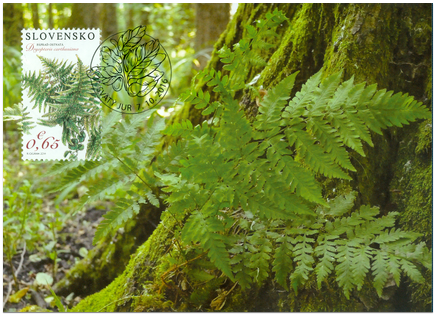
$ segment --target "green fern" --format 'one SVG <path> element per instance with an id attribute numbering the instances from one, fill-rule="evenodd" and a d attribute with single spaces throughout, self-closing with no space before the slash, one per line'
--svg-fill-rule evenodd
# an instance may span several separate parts
<path id="1" fill-rule="evenodd" d="M 15 104 L 11 107 L 4 108 L 3 113 L 3 121 L 18 121 L 17 124 L 19 126 L 19 130 L 22 130 L 24 133 L 29 134 L 31 129 L 35 128 L 34 122 L 30 120 L 30 112 L 27 111 L 27 107 L 23 107 L 23 106 L 20 102 L 19 104 Z"/>
<path id="2" fill-rule="evenodd" d="M 333 275 L 347 298 L 352 290 L 361 290 L 368 275 L 374 276 L 374 284 L 379 296 L 391 269 L 399 283 L 400 267 L 415 281 L 420 281 L 415 265 L 420 261 L 396 259 L 390 246 L 400 240 L 409 245 L 416 237 L 415 233 L 393 230 L 396 212 L 377 219 L 378 209 L 364 206 L 357 211 L 352 211 L 354 196 L 350 194 L 327 203 L 322 196 L 320 186 L 314 176 L 318 174 L 333 178 L 352 179 L 347 172 L 356 170 L 350 161 L 348 150 L 353 150 L 364 156 L 363 142 L 373 145 L 369 131 L 379 132 L 388 126 L 406 124 L 419 118 L 430 117 L 430 111 L 407 95 L 375 90 L 375 86 L 355 85 L 352 79 L 341 83 L 341 72 L 325 77 L 321 71 L 308 80 L 291 100 L 290 95 L 297 74 L 290 75 L 270 90 L 260 103 L 259 114 L 251 124 L 233 97 L 242 86 L 241 81 L 247 74 L 243 71 L 252 60 L 251 49 L 257 43 L 268 48 L 268 44 L 260 41 L 264 33 L 251 26 L 247 28 L 249 39 L 244 39 L 232 50 L 224 46 L 220 52 L 221 62 L 229 73 L 206 70 L 198 74 L 191 90 L 180 97 L 183 101 L 193 105 L 207 115 L 213 114 L 213 118 L 196 127 L 188 121 L 168 126 L 163 133 L 183 138 L 170 147 L 168 153 L 172 166 L 166 169 L 174 174 L 157 174 L 167 194 L 168 210 L 180 220 L 188 219 L 181 230 L 184 243 L 201 247 L 221 271 L 244 287 L 250 287 L 252 283 L 265 280 L 270 272 L 270 263 L 278 281 L 287 289 L 289 281 L 295 291 L 308 280 L 311 273 L 315 272 L 319 289 L 328 277 Z M 251 217 L 252 224 L 263 222 L 262 234 L 246 224 L 247 217 Z M 204 84 L 218 95 L 211 105 L 209 93 L 198 88 Z M 223 236 L 230 233 L 235 225 L 238 232 L 233 242 Z M 270 224 L 283 229 L 284 233 L 271 233 Z M 220 218 L 216 225 L 205 223 L 216 217 Z M 243 219 L 231 214 L 242 210 Z M 403 247 L 404 252 L 410 257 L 411 249 Z M 275 14 L 276 23 L 282 18 Z M 230 256 L 231 274 L 229 268 L 228 252 Z M 216 242 L 217 238 L 226 241 Z"/>
<path id="3" fill-rule="evenodd" d="M 161 204 L 156 194 L 155 183 L 145 169 L 149 167 L 156 147 L 160 139 L 160 132 L 164 127 L 164 119 L 155 119 L 152 125 L 150 119 L 148 128 L 138 137 L 138 128 L 144 127 L 144 115 L 135 115 L 131 118 L 121 119 L 121 114 L 112 112 L 104 118 L 102 125 L 100 139 L 102 147 L 102 155 L 99 161 L 74 161 L 67 163 L 56 163 L 46 175 L 53 176 L 58 176 L 57 184 L 52 188 L 52 192 L 68 190 L 79 185 L 86 185 L 88 189 L 87 193 L 81 197 L 76 211 L 93 202 L 107 198 L 123 191 L 127 191 L 127 196 L 115 202 L 115 206 L 104 215 L 104 219 L 97 229 L 93 242 L 96 243 L 139 213 L 140 205 L 148 202 L 157 207 Z M 102 176 L 107 179 L 100 180 Z"/>
<path id="4" fill-rule="evenodd" d="M 116 202 L 116 206 L 103 216 L 104 218 L 98 227 L 95 234 L 93 244 L 95 245 L 98 241 L 98 240 L 102 239 L 112 231 L 116 229 L 121 226 L 139 212 L 140 208 L 139 204 L 133 200 L 129 199 L 121 199 Z"/>
<path id="5" fill-rule="evenodd" d="M 179 264 L 191 254 L 202 252 L 213 265 L 232 281 L 237 282 L 243 289 L 265 282 L 273 273 L 276 281 L 285 288 L 297 291 L 314 275 L 319 289 L 333 278 L 348 299 L 353 290 L 361 290 L 369 278 L 379 296 L 391 275 L 399 286 L 402 273 L 417 282 L 423 280 L 419 269 L 431 267 L 429 249 L 422 243 L 414 243 L 418 234 L 395 229 L 395 211 L 381 217 L 377 208 L 364 205 L 354 210 L 355 195 L 351 193 L 328 201 L 323 196 L 317 175 L 347 180 L 351 179 L 349 172 L 356 171 L 348 156 L 351 149 L 364 156 L 363 142 L 373 146 L 370 130 L 381 134 L 383 128 L 402 125 L 431 116 L 429 110 L 406 94 L 378 91 L 374 85 L 354 84 L 353 78 L 342 83 L 342 73 L 325 76 L 322 71 L 312 76 L 291 99 L 291 94 L 297 73 L 291 74 L 270 90 L 260 103 L 259 113 L 253 122 L 247 118 L 235 96 L 245 86 L 248 64 L 263 65 L 264 61 L 252 51 L 272 47 L 265 39 L 275 34 L 274 29 L 286 20 L 281 12 L 275 11 L 254 26 L 246 26 L 247 36 L 231 49 L 225 46 L 219 52 L 224 71 L 205 70 L 196 75 L 190 90 L 180 96 L 180 100 L 195 107 L 208 117 L 197 127 L 187 120 L 164 127 L 162 120 L 140 137 L 135 134 L 142 122 L 139 117 L 119 121 L 115 114 L 110 114 L 102 125 L 103 158 L 97 163 L 72 164 L 71 170 L 59 165 L 56 172 L 64 171 L 59 187 L 65 189 L 70 185 L 96 178 L 97 174 L 103 173 L 110 178 L 92 186 L 81 204 L 125 192 L 97 229 L 96 242 L 137 214 L 140 204 L 148 202 L 158 206 L 162 199 L 167 206 L 165 212 L 179 223 L 173 232 L 177 248 L 171 261 Z M 151 159 L 161 133 L 176 140 L 151 164 Z M 205 279 L 212 282 L 215 276 L 207 275 Z"/>
<path id="6" fill-rule="evenodd" d="M 185 224 L 182 234 L 182 239 L 186 242 L 199 242 L 204 249 L 208 250 L 208 255 L 212 262 L 230 278 L 233 280 L 233 275 L 230 266 L 230 259 L 225 246 L 226 237 L 219 233 L 225 230 L 222 222 L 216 218 L 212 217 L 204 217 L 202 213 L 195 210 Z"/>

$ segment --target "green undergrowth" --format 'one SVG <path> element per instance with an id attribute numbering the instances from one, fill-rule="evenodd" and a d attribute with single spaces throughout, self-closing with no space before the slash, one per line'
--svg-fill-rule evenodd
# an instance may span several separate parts
<path id="1" fill-rule="evenodd" d="M 6 283 L 11 282 L 13 285 L 11 295 L 30 286 L 22 284 L 30 277 L 36 276 L 35 270 L 31 270 L 29 274 L 17 271 L 21 254 L 24 258 L 23 263 L 31 266 L 38 265 L 39 262 L 44 261 L 47 268 L 41 274 L 53 280 L 53 284 L 57 283 L 58 277 L 60 254 L 72 252 L 69 246 L 63 246 L 68 235 L 63 230 L 70 222 L 72 212 L 76 204 L 73 200 L 68 203 L 57 202 L 56 195 L 48 193 L 46 183 L 43 177 L 50 167 L 50 163 L 31 161 L 23 161 L 21 154 L 21 135 L 20 126 L 14 122 L 5 122 L 5 132 L 3 136 L 3 241 L 4 264 L 7 268 L 4 274 Z M 11 303 L 4 310 L 14 309 Z M 49 295 L 48 291 L 44 290 L 40 293 Z M 76 191 L 70 193 L 69 197 L 73 195 Z M 31 286 L 35 286 L 32 281 Z"/>

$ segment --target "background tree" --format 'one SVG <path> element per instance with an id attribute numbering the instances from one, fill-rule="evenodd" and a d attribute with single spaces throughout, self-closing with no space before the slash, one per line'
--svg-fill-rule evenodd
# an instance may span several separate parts
<path id="1" fill-rule="evenodd" d="M 99 16 L 100 7 L 94 3 L 73 3 L 71 7 L 71 15 L 68 21 L 68 28 L 98 28 L 99 24 L 99 19 L 95 18 Z"/>
<path id="2" fill-rule="evenodd" d="M 3 6 L 3 92 L 3 108 L 9 107 L 21 100 L 20 86 L 21 70 L 21 54 L 20 50 L 21 42 L 21 31 L 24 27 L 23 8 L 22 4 L 10 3 L 5 3 Z M 6 135 L 7 126 L 3 124 L 3 134 Z"/>
<path id="3" fill-rule="evenodd" d="M 32 17 L 33 27 L 36 29 L 42 28 L 40 26 L 39 15 L 38 4 L 36 3 L 32 3 L 31 6 L 32 13 Z"/>
<path id="4" fill-rule="evenodd" d="M 99 5 L 99 10 L 101 15 L 100 19 L 101 23 L 100 27 L 102 31 L 102 39 L 104 39 L 111 35 L 115 34 L 120 31 L 119 30 L 117 20 L 117 4 L 113 3 L 108 3 L 110 4 L 97 4 L 98 7 Z"/>
<path id="5" fill-rule="evenodd" d="M 199 3 L 195 4 L 196 12 L 196 25 L 197 31 L 195 39 L 195 51 L 199 54 L 197 58 L 200 63 L 199 69 L 203 69 L 205 67 L 208 60 L 205 55 L 211 55 L 213 45 L 217 40 L 228 24 L 230 17 L 230 4 L 226 3 L 214 4 Z"/>
<path id="6" fill-rule="evenodd" d="M 48 5 L 47 11 L 48 9 L 48 28 L 52 29 L 53 28 L 54 28 L 53 11 L 53 5 L 54 4 L 50 3 Z"/>
<path id="7" fill-rule="evenodd" d="M 276 29 L 280 36 L 276 39 L 275 48 L 261 54 L 268 62 L 266 67 L 252 66 L 247 73 L 244 81 L 248 82 L 259 74 L 258 81 L 266 92 L 291 73 L 300 71 L 293 93 L 301 88 L 302 83 L 321 68 L 328 74 L 343 70 L 345 80 L 354 75 L 355 82 L 377 83 L 379 88 L 407 92 L 426 104 L 431 104 L 431 8 L 429 4 L 412 5 L 404 4 L 245 4 L 239 6 L 238 11 L 217 43 L 209 67 L 218 70 L 223 68 L 216 52 L 225 44 L 230 47 L 241 39 L 246 32 L 243 26 L 254 23 L 276 8 L 284 12 L 291 22 Z M 423 240 L 431 244 L 431 202 L 431 121 L 426 121 L 401 129 L 391 129 L 380 135 L 373 135 L 374 148 L 364 145 L 365 158 L 352 154 L 352 162 L 357 171 L 350 183 L 327 179 L 323 180 L 324 195 L 329 198 L 351 188 L 358 191 L 358 204 L 378 205 L 385 212 L 395 209 L 400 211 L 400 227 L 424 233 Z M 317 293 L 310 282 L 296 293 L 279 291 L 273 281 L 267 281 L 246 291 L 223 284 L 219 291 L 205 289 L 207 303 L 203 307 L 207 309 L 218 303 L 226 302 L 222 309 L 228 311 L 300 311 L 425 310 L 431 310 L 431 272 L 428 272 L 425 284 L 410 285 L 404 280 L 400 289 L 389 293 L 387 288 L 382 300 L 366 288 L 352 296 L 348 302 L 334 283 Z M 140 247 L 123 274 L 102 291 L 86 299 L 77 306 L 76 311 L 95 311 L 102 310 L 123 311 L 168 310 L 172 308 L 179 310 L 190 310 L 189 295 L 184 295 L 182 279 L 177 285 L 181 291 L 170 291 L 164 296 L 160 295 L 159 287 L 162 282 L 155 271 L 167 268 L 168 262 L 162 259 L 173 238 L 164 219 L 146 243 Z M 256 95 L 245 89 L 238 97 L 248 116 L 253 116 L 257 114 Z M 188 104 L 173 118 L 177 121 L 188 117 L 193 123 L 199 123 L 201 118 L 199 111 Z M 152 284 L 146 287 L 147 294 L 142 294 L 145 283 Z M 410 217 L 420 217 L 419 221 L 411 222 Z M 135 294 L 135 299 L 125 298 Z"/>
<path id="8" fill-rule="evenodd" d="M 13 46 L 17 46 L 21 44 L 21 30 L 24 25 L 23 13 L 23 9 L 21 5 L 10 3 L 4 3 L 3 6 L 3 21 L 4 25 L 3 30 L 3 39 L 5 45 Z"/>

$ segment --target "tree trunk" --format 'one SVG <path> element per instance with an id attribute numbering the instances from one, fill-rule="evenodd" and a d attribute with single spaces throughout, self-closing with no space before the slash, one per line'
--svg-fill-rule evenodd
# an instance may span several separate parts
<path id="1" fill-rule="evenodd" d="M 41 28 L 40 26 L 39 19 L 38 4 L 36 3 L 32 3 L 31 6 L 32 16 L 32 20 L 33 26 L 35 29 L 39 29 Z"/>
<path id="2" fill-rule="evenodd" d="M 230 15 L 230 4 L 226 3 L 211 4 L 199 3 L 195 5 L 196 11 L 196 24 L 195 51 L 199 54 L 197 58 L 200 64 L 199 69 L 204 69 L 209 58 L 205 57 L 211 54 L 214 43 L 217 41 L 221 34 L 225 29 L 229 21 Z"/>
<path id="3" fill-rule="evenodd" d="M 104 4 L 99 4 L 102 6 L 101 11 L 101 19 L 102 23 L 101 27 L 102 31 L 102 38 L 103 40 L 107 38 L 107 37 L 117 33 L 119 30 L 118 31 L 117 15 L 116 4 L 114 3 L 108 3 Z"/>
<path id="4" fill-rule="evenodd" d="M 113 236 L 110 236 L 101 241 L 89 252 L 87 256 L 75 265 L 66 275 L 62 280 L 55 284 L 54 289 L 59 295 L 67 295 L 74 292 L 76 296 L 86 296 L 94 293 L 102 289 L 112 282 L 115 278 L 123 272 L 124 268 L 128 263 L 131 254 L 148 239 L 158 224 L 162 210 L 151 206 L 143 206 L 137 217 L 129 222 Z"/>
<path id="5" fill-rule="evenodd" d="M 54 28 L 53 11 L 53 4 L 51 3 L 49 3 L 48 8 L 48 27 L 49 29 L 53 29 Z"/>
<path id="6" fill-rule="evenodd" d="M 21 45 L 21 30 L 24 26 L 23 11 L 22 4 L 4 3 L 3 6 L 3 35 L 4 45 L 13 46 L 17 46 L 17 47 Z"/>
<path id="7" fill-rule="evenodd" d="M 98 19 L 96 18 L 99 14 L 98 5 L 94 3 L 73 3 L 71 7 L 72 12 L 66 27 L 73 29 L 74 28 L 78 29 L 79 28 L 97 28 L 99 27 L 98 23 Z"/>
<path id="8" fill-rule="evenodd" d="M 214 53 L 208 66 L 219 71 L 222 67 L 216 53 L 224 44 L 230 47 L 241 39 L 245 33 L 244 25 L 251 24 L 276 8 L 283 11 L 291 22 L 278 28 L 279 37 L 275 48 L 261 55 L 269 62 L 265 68 L 251 68 L 245 81 L 249 82 L 255 75 L 260 74 L 260 82 L 266 91 L 290 74 L 300 70 L 293 93 L 299 90 L 304 82 L 322 67 L 327 74 L 343 69 L 345 80 L 354 75 L 355 82 L 377 83 L 379 89 L 384 88 L 398 92 L 407 92 L 426 104 L 431 104 L 432 74 L 432 26 L 431 4 L 242 4 L 219 41 L 215 44 Z M 428 311 L 432 309 L 431 291 L 431 272 L 427 272 L 425 284 L 409 286 L 405 280 L 397 292 L 385 292 L 384 299 L 378 298 L 371 285 L 366 285 L 347 300 L 334 281 L 330 281 L 328 286 L 320 290 L 315 289 L 317 283 L 311 279 L 298 293 L 285 291 L 271 278 L 262 285 L 243 291 L 224 277 L 219 277 L 194 290 L 186 281 L 182 267 L 169 269 L 172 265 L 167 253 L 175 250 L 177 241 L 173 241 L 173 227 L 177 224 L 170 215 L 164 212 L 161 222 L 153 234 L 135 253 L 123 273 L 103 290 L 83 300 L 72 311 L 180 311 L 213 310 L 234 311 Z M 432 174 L 431 147 L 431 121 L 423 121 L 402 129 L 391 128 L 381 136 L 373 135 L 374 147 L 364 146 L 366 157 L 352 155 L 352 162 L 357 170 L 350 184 L 329 180 L 323 182 L 325 196 L 329 197 L 351 187 L 359 192 L 359 202 L 379 206 L 384 211 L 396 210 L 401 212 L 400 222 L 403 228 L 424 233 L 423 239 L 431 246 Z M 255 115 L 257 111 L 255 101 L 249 92 L 245 91 L 239 95 L 241 104 L 249 115 Z M 201 115 L 194 107 L 185 106 L 174 120 L 188 118 L 194 123 L 199 123 Z"/>

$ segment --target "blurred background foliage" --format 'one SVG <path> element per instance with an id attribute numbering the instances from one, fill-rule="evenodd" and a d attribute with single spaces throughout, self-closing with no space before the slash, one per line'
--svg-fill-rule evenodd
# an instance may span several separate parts
<path id="1" fill-rule="evenodd" d="M 167 116 L 174 112 L 175 102 L 180 94 L 189 87 L 192 77 L 205 66 L 215 43 L 231 18 L 231 14 L 236 11 L 237 5 L 224 4 L 154 3 L 125 3 L 121 4 L 87 3 L 3 3 L 3 110 L 21 102 L 21 41 L 22 29 L 36 28 L 47 29 L 100 28 L 102 32 L 101 41 L 111 35 L 141 25 L 147 26 L 147 34 L 159 40 L 169 55 L 172 66 L 172 80 L 169 92 L 161 103 L 160 113 Z M 14 311 L 26 307 L 25 299 L 30 299 L 28 293 L 18 305 L 9 303 L 7 294 L 18 294 L 24 286 L 28 286 L 30 281 L 37 271 L 29 270 L 31 263 L 49 261 L 44 266 L 46 273 L 52 275 L 55 284 L 59 277 L 57 268 L 61 254 L 70 250 L 65 243 L 65 226 L 72 223 L 69 213 L 73 211 L 78 199 L 87 189 L 83 186 L 59 193 L 49 193 L 52 184 L 56 179 L 43 177 L 55 161 L 21 161 L 21 133 L 15 121 L 4 121 L 3 126 L 3 207 L 4 311 Z M 24 269 L 18 276 L 16 268 L 21 266 L 20 257 L 25 255 Z"/>

